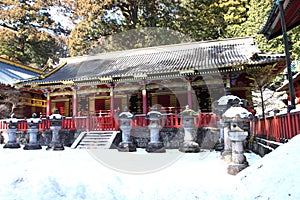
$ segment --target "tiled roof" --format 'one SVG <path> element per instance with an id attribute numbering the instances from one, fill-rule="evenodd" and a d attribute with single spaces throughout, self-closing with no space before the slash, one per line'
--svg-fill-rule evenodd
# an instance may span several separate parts
<path id="1" fill-rule="evenodd" d="M 1 58 L 0 59 L 0 83 L 3 84 L 12 85 L 18 81 L 38 76 L 39 75 L 43 73 L 40 70 L 36 69 L 20 64 Z"/>
<path id="2" fill-rule="evenodd" d="M 282 28 L 280 18 L 280 12 L 277 3 L 278 0 L 274 0 L 270 10 L 269 11 L 267 15 L 267 18 L 265 22 L 261 28 L 258 33 L 260 34 L 264 34 L 267 39 L 269 40 L 279 36 L 282 34 Z M 285 14 L 285 18 L 286 26 L 287 31 L 299 25 L 300 25 L 300 0 L 285 0 L 283 4 Z"/>
<path id="3" fill-rule="evenodd" d="M 262 54 L 256 46 L 252 37 L 241 38 L 204 42 L 199 42 L 153 47 L 101 54 L 94 56 L 77 57 L 65 59 L 67 63 L 59 69 L 38 79 L 33 79 L 26 83 L 53 83 L 61 81 L 84 80 L 89 80 L 113 77 L 125 77 L 149 75 L 174 73 L 191 70 L 200 72 L 203 71 L 234 67 L 239 67 L 242 65 L 250 65 L 270 63 L 285 59 L 283 54 L 276 55 L 268 54 Z"/>
<path id="4" fill-rule="evenodd" d="M 284 91 L 289 89 L 289 81 L 287 80 L 285 80 L 282 85 L 282 86 L 277 89 L 277 91 Z M 300 72 L 298 72 L 291 78 L 293 79 L 293 83 L 295 83 L 295 82 L 300 80 Z"/>

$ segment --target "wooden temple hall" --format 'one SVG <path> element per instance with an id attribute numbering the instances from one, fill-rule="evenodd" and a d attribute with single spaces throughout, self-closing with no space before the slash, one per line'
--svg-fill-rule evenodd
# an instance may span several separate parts
<path id="1" fill-rule="evenodd" d="M 225 94 L 225 88 L 228 88 L 233 95 L 246 99 L 251 103 L 251 88 L 255 83 L 250 79 L 251 75 L 245 72 L 247 68 L 261 68 L 271 65 L 276 67 L 269 73 L 277 73 L 285 68 L 285 58 L 283 54 L 262 53 L 255 44 L 253 37 L 246 37 L 214 41 L 195 42 L 121 51 L 88 56 L 61 59 L 61 64 L 51 70 L 42 72 L 40 71 L 33 77 L 18 81 L 16 85 L 24 90 L 30 91 L 40 95 L 38 100 L 44 103 L 39 103 L 39 110 L 48 117 L 57 108 L 61 114 L 68 117 L 75 116 L 113 116 L 118 111 L 122 111 L 127 107 L 130 112 L 137 114 L 146 114 L 152 106 L 157 105 L 162 112 L 171 113 L 178 113 L 187 105 L 196 111 L 207 112 L 212 112 L 212 102 L 218 99 Z M 37 100 L 36 96 L 30 98 Z M 28 112 L 23 115 L 31 114 Z"/>

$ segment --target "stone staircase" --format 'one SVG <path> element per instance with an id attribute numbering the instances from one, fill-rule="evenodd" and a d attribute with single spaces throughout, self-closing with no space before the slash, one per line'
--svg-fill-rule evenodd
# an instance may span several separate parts
<path id="1" fill-rule="evenodd" d="M 114 139 L 119 131 L 92 131 L 88 132 L 82 132 L 76 139 L 73 143 L 71 147 L 71 148 L 86 149 L 109 149 Z"/>

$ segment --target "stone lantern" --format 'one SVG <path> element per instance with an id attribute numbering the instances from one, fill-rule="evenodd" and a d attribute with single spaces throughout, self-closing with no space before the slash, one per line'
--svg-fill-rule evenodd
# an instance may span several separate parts
<path id="1" fill-rule="evenodd" d="M 24 148 L 22 149 L 26 150 L 29 150 L 42 149 L 41 145 L 37 142 L 38 124 L 40 124 L 42 123 L 42 119 L 37 117 L 36 113 L 33 113 L 32 116 L 32 118 L 26 119 L 27 124 L 28 124 L 29 142 L 30 143 L 25 144 Z"/>
<path id="2" fill-rule="evenodd" d="M 244 148 L 243 143 L 246 139 L 248 135 L 248 132 L 243 130 L 245 121 L 252 119 L 252 115 L 249 111 L 244 108 L 240 107 L 233 106 L 227 110 L 223 115 L 224 122 L 228 125 L 229 129 L 228 133 L 228 137 L 232 142 L 232 149 L 231 162 L 228 167 L 228 173 L 234 175 L 240 172 L 241 170 L 245 169 L 248 165 L 248 163 L 244 154 Z"/>
<path id="3" fill-rule="evenodd" d="M 7 119 L 3 121 L 5 122 L 3 123 L 8 124 L 8 129 L 9 141 L 5 144 L 3 148 L 20 148 L 20 144 L 16 141 L 16 133 L 18 129 L 18 124 L 21 123 L 21 120 L 17 119 L 14 114 L 12 114 L 10 119 Z"/>
<path id="4" fill-rule="evenodd" d="M 200 113 L 195 111 L 191 109 L 190 109 L 188 105 L 186 105 L 186 109 L 180 113 L 179 114 L 179 118 L 182 118 L 182 126 L 184 130 L 184 141 L 182 145 L 180 146 L 179 151 L 189 153 L 196 153 L 200 151 L 200 149 L 199 144 L 195 142 L 196 136 L 196 128 L 194 122 L 194 118 L 198 116 L 199 114 Z"/>
<path id="5" fill-rule="evenodd" d="M 121 124 L 120 128 L 122 131 L 122 142 L 119 143 L 118 147 L 118 151 L 125 152 L 132 152 L 136 151 L 136 145 L 133 144 L 131 139 L 130 136 L 130 132 L 132 128 L 131 125 L 131 119 L 135 118 L 134 117 L 134 115 L 132 113 L 128 112 L 128 108 L 126 106 L 123 112 L 118 115 L 118 120 L 122 121 L 121 122 Z"/>
<path id="6" fill-rule="evenodd" d="M 60 142 L 59 133 L 60 129 L 61 131 L 62 125 L 62 120 L 65 119 L 65 116 L 60 115 L 57 109 L 55 109 L 54 113 L 46 118 L 49 120 L 50 120 L 51 124 L 50 125 L 50 129 L 52 132 L 52 140 L 49 145 L 48 144 L 47 150 L 64 150 L 64 147 L 61 141 Z"/>
<path id="7" fill-rule="evenodd" d="M 165 153 L 166 151 L 163 142 L 161 142 L 159 137 L 160 137 L 159 133 L 162 127 L 159 122 L 160 119 L 162 119 L 163 115 L 161 112 L 157 111 L 157 108 L 152 106 L 151 111 L 149 111 L 145 117 L 150 120 L 150 125 L 149 123 L 148 127 L 150 131 L 150 142 L 148 143 L 146 147 L 146 151 L 150 153 Z"/>
<path id="8" fill-rule="evenodd" d="M 237 106 L 241 104 L 242 100 L 238 97 L 234 95 L 228 94 L 224 96 L 223 96 L 218 100 L 214 102 L 213 102 L 212 106 L 213 108 L 213 112 L 219 116 L 220 116 L 220 119 L 218 124 L 220 129 L 220 143 L 215 147 L 218 149 L 223 149 L 222 156 L 225 160 L 231 160 L 232 148 L 231 140 L 228 138 L 228 134 L 229 128 L 227 124 L 222 117 L 223 114 L 232 106 L 237 105 Z"/>

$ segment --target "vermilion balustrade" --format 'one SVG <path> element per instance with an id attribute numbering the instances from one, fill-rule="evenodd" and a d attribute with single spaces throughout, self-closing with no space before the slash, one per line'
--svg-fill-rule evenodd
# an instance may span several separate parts
<path id="1" fill-rule="evenodd" d="M 269 117 L 264 120 L 263 119 L 255 120 L 251 121 L 251 129 L 253 135 L 280 142 L 284 141 L 291 138 L 300 133 L 300 111 Z M 107 116 L 83 116 L 81 117 L 68 117 L 62 121 L 62 129 L 75 130 L 84 130 L 88 131 L 99 130 L 119 130 L 119 123 L 117 119 L 113 117 Z M 218 118 L 215 114 L 211 113 L 200 113 L 194 120 L 195 126 L 199 127 L 203 127 L 207 126 L 212 127 L 217 127 Z M 170 128 L 177 128 L 181 127 L 182 123 L 182 119 L 178 117 L 178 114 L 170 114 L 164 116 L 160 121 L 161 127 Z M 133 129 L 143 127 L 147 127 L 150 121 L 143 116 L 136 116 L 131 123 Z M 39 124 L 39 130 L 41 131 L 50 129 L 50 121 L 45 118 L 42 119 L 42 124 Z M 21 131 L 26 131 L 28 127 L 25 120 L 22 120 L 20 124 L 18 124 L 18 129 Z M 4 124 L 4 120 L 0 120 L 0 131 L 6 130 L 8 128 L 8 124 Z"/>
<path id="2" fill-rule="evenodd" d="M 300 134 L 300 111 L 296 112 L 293 112 L 285 114 L 269 117 L 264 120 L 263 119 L 255 120 L 253 123 L 253 135 L 276 141 L 281 142 L 287 139 L 291 139 L 293 137 L 298 134 Z"/>
<path id="3" fill-rule="evenodd" d="M 118 130 L 119 124 L 118 120 L 116 118 L 108 116 L 83 116 L 81 117 L 68 117 L 62 121 L 62 129 L 75 130 L 77 129 L 90 131 L 97 130 Z M 208 126 L 217 127 L 217 117 L 212 113 L 202 113 L 197 117 L 195 117 L 195 125 L 199 127 Z M 182 119 L 178 117 L 178 114 L 168 114 L 163 117 L 160 121 L 161 126 L 167 128 L 177 128 L 181 127 L 182 123 Z M 144 117 L 146 116 L 137 116 L 131 121 L 132 128 L 147 127 L 149 124 L 149 120 Z M 39 124 L 39 131 L 45 130 L 49 130 L 51 122 L 44 117 L 41 124 Z M 23 131 L 27 130 L 28 126 L 25 120 L 22 120 L 20 124 L 18 124 L 18 130 Z M 7 125 L 1 119 L 0 124 L 0 129 L 7 129 Z"/>

